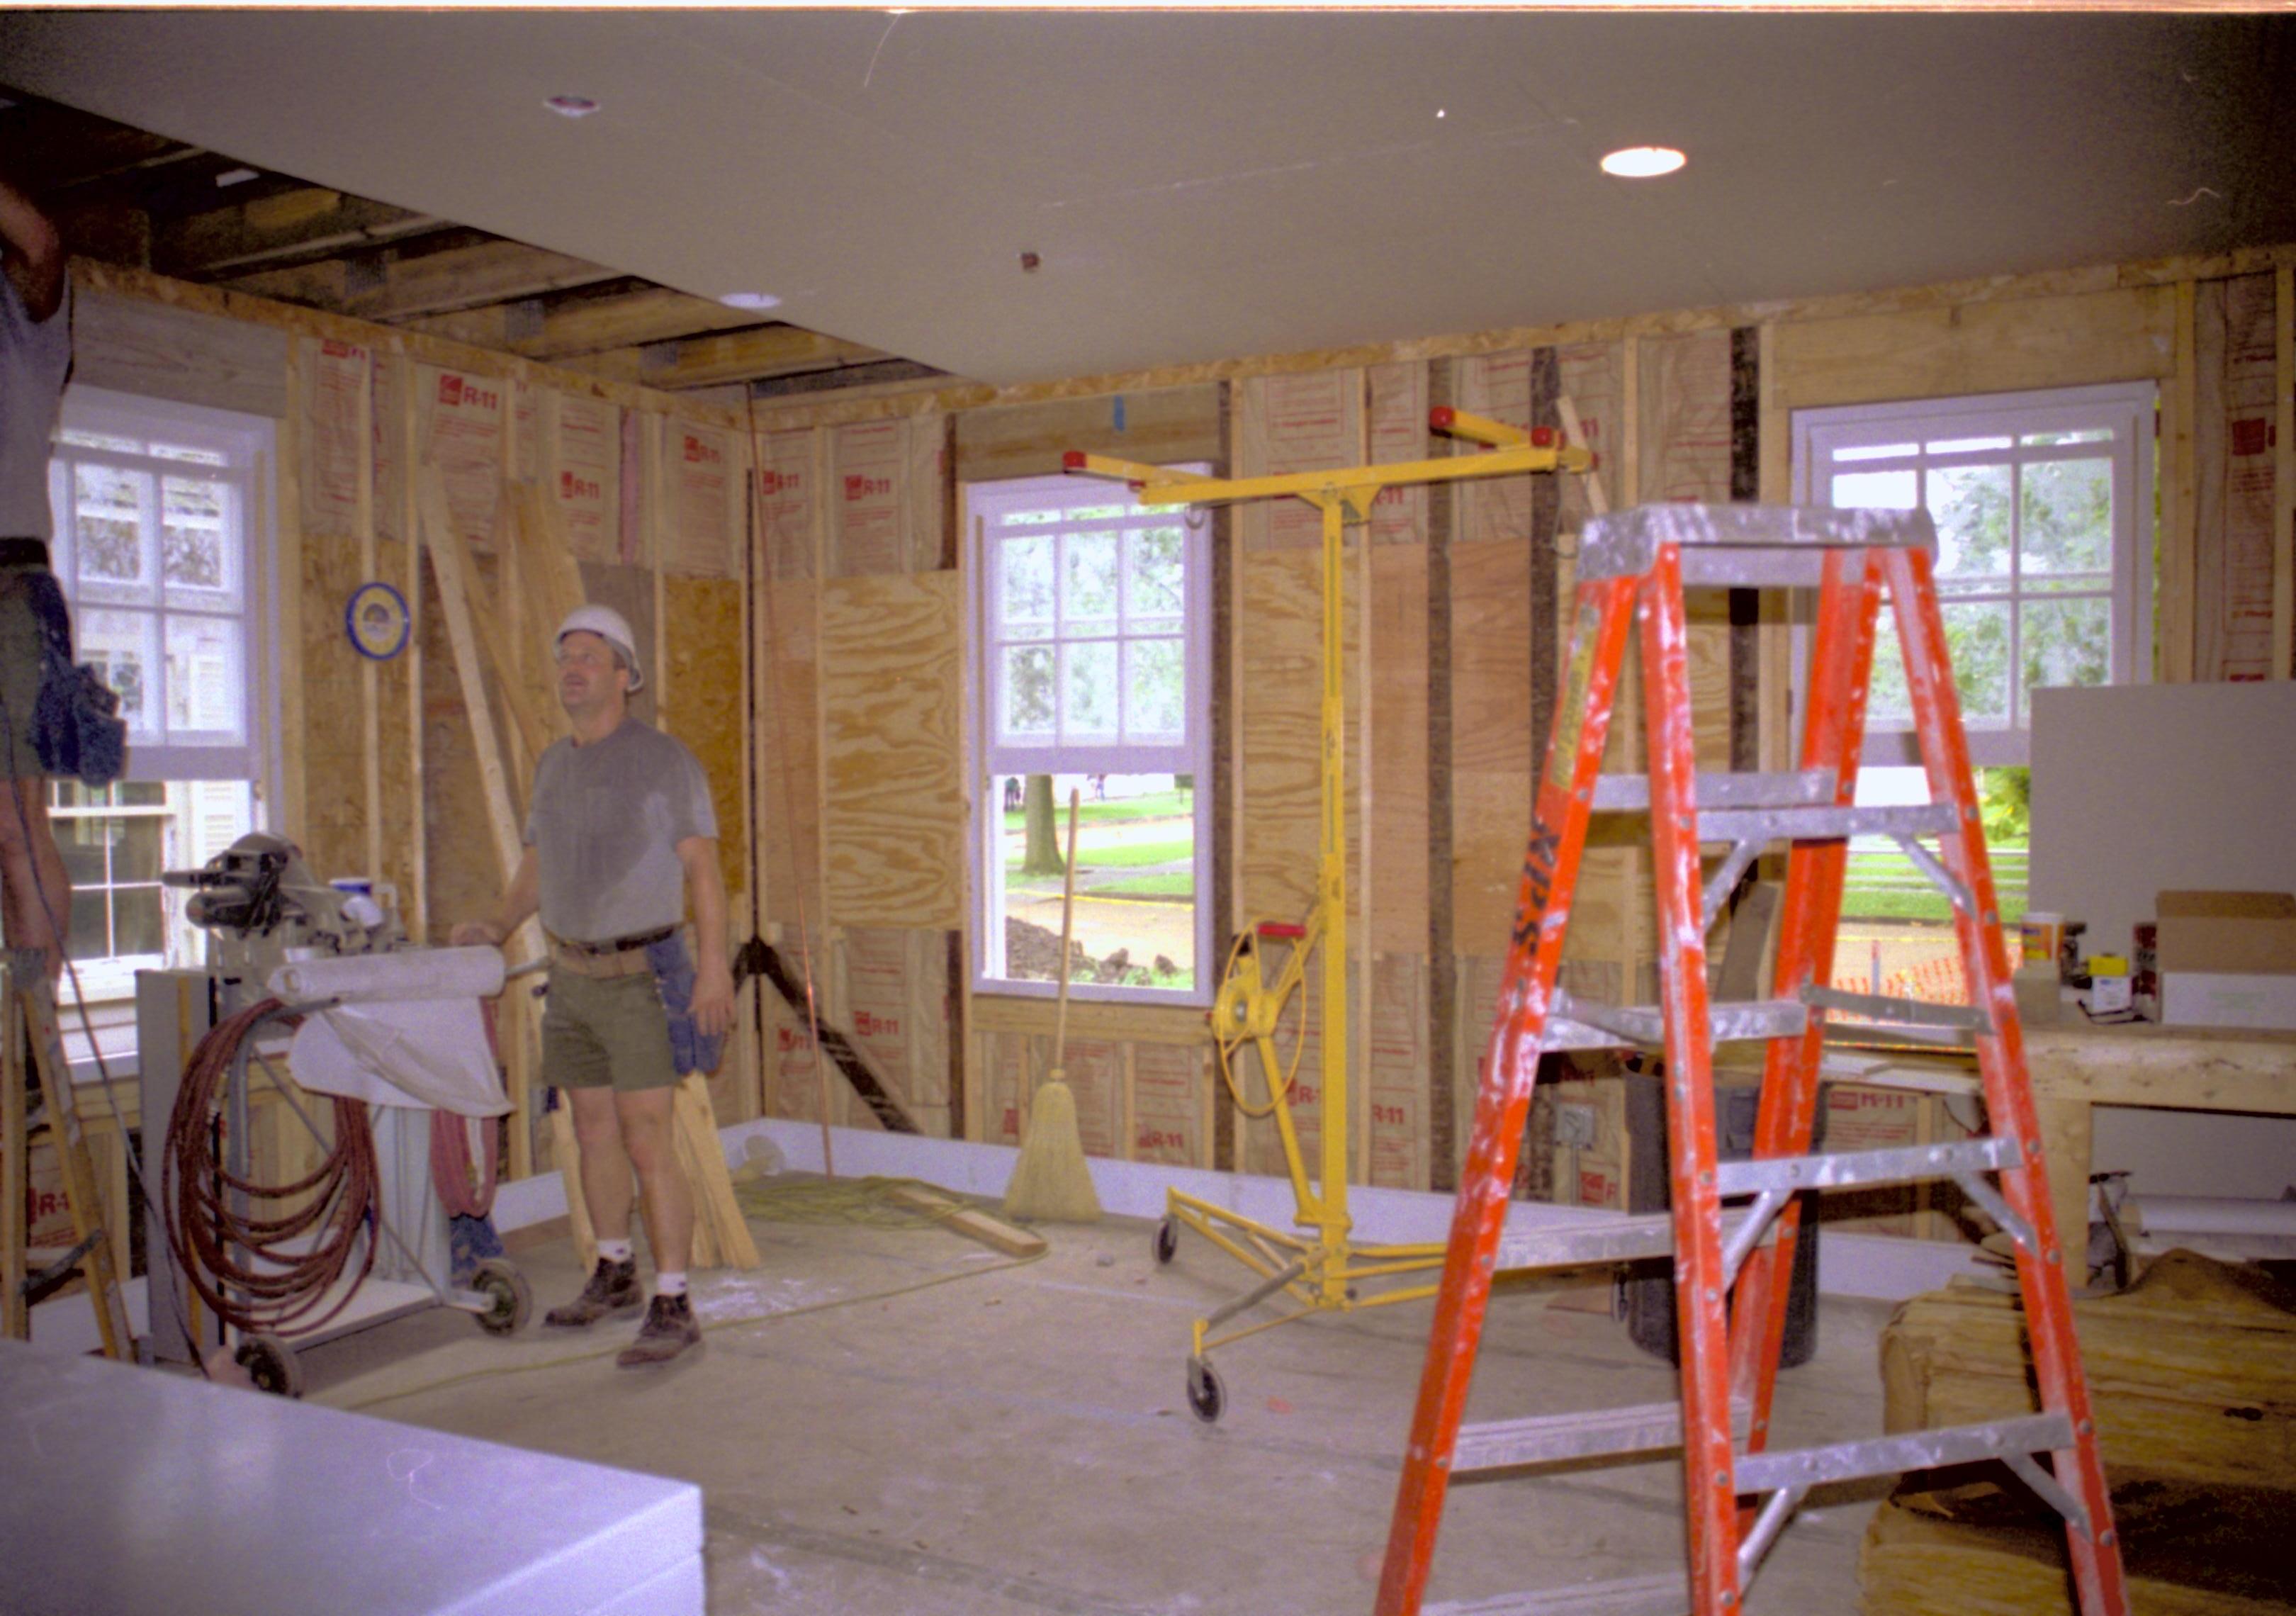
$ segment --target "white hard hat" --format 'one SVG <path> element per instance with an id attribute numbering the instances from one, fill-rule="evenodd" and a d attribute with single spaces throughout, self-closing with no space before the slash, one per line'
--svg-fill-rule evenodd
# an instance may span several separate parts
<path id="1" fill-rule="evenodd" d="M 611 607 L 587 603 L 573 611 L 561 625 L 554 640 L 554 646 L 572 632 L 589 632 L 601 637 L 620 653 L 631 674 L 629 690 L 634 693 L 644 688 L 644 676 L 635 649 L 634 636 L 626 619 Z"/>

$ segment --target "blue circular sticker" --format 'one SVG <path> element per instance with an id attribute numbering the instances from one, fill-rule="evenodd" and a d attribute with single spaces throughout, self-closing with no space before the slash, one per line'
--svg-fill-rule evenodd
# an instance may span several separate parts
<path id="1" fill-rule="evenodd" d="M 410 612 L 404 596 L 393 586 L 379 580 L 362 585 L 350 597 L 346 609 L 346 629 L 354 649 L 371 660 L 388 660 L 400 654 L 408 644 L 411 629 Z"/>

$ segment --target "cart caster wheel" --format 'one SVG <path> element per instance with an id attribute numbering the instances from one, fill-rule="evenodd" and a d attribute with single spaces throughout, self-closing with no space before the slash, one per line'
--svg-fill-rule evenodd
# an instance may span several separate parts
<path id="1" fill-rule="evenodd" d="M 299 1362 L 292 1349 L 275 1335 L 258 1333 L 243 1337 L 234 1353 L 234 1361 L 249 1374 L 258 1391 L 299 1400 L 305 1390 Z"/>
<path id="2" fill-rule="evenodd" d="M 480 1330 L 497 1336 L 513 1333 L 524 1326 L 532 1314 L 531 1287 L 515 1266 L 504 1259 L 488 1259 L 479 1263 L 469 1288 L 494 1299 L 491 1310 L 473 1316 Z"/>
<path id="3" fill-rule="evenodd" d="M 1155 1260 L 1159 1266 L 1168 1265 L 1174 1259 L 1177 1251 L 1178 1227 L 1173 1217 L 1168 1213 L 1156 1226 L 1152 1237 L 1152 1250 Z"/>
<path id="4" fill-rule="evenodd" d="M 1225 1408 L 1225 1389 L 1218 1374 L 1206 1359 L 1193 1357 L 1188 1362 L 1186 1388 L 1189 1407 L 1199 1420 L 1208 1424 L 1217 1423 Z"/>

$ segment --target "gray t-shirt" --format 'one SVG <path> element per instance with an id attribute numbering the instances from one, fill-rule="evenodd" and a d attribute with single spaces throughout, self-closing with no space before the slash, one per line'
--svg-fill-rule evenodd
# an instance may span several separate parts
<path id="1" fill-rule="evenodd" d="M 45 322 L 33 323 L 12 281 L 0 274 L 0 537 L 52 538 L 53 526 L 47 484 L 51 446 L 71 359 L 70 295 L 68 284 L 62 305 Z"/>
<path id="2" fill-rule="evenodd" d="M 537 849 L 540 919 L 548 932 L 569 941 L 605 942 L 679 924 L 684 916 L 684 873 L 675 848 L 689 837 L 717 838 L 718 825 L 706 773 L 688 747 L 634 718 L 627 718 L 608 737 L 584 746 L 562 738 L 545 750 L 538 762 L 525 841 Z"/>

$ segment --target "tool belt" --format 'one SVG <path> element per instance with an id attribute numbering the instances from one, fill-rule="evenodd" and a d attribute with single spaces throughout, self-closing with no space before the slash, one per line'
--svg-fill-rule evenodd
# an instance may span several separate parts
<path id="1" fill-rule="evenodd" d="M 613 978 L 650 972 L 652 969 L 646 951 L 654 944 L 674 936 L 677 928 L 665 927 L 654 931 L 603 942 L 572 941 L 546 934 L 553 969 L 563 969 L 572 974 L 593 978 Z"/>

